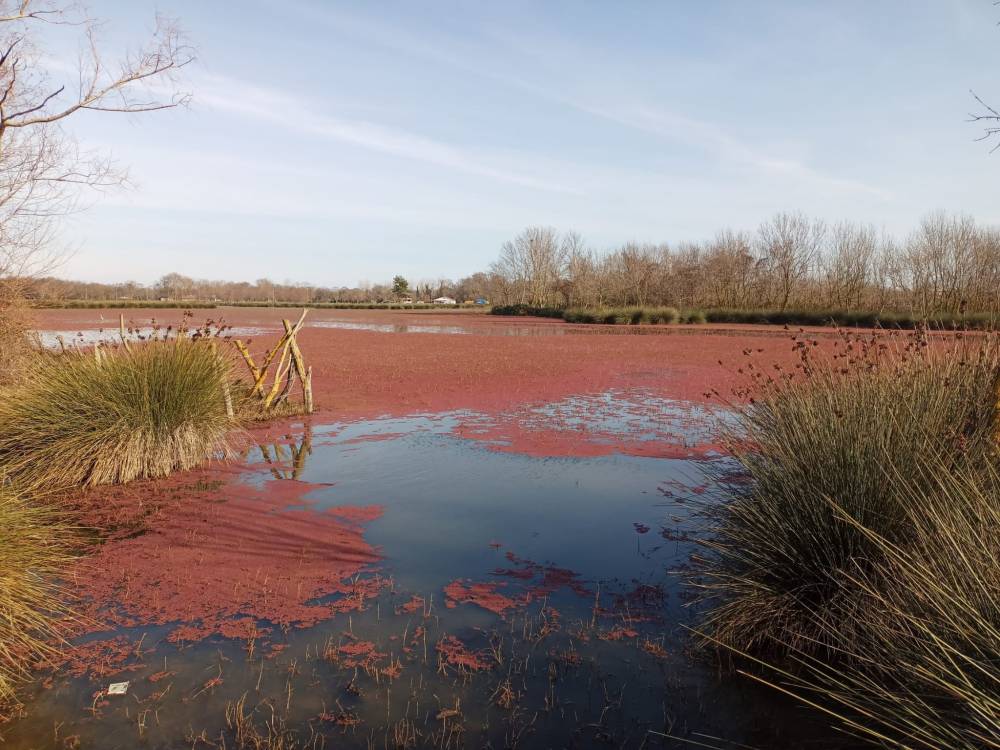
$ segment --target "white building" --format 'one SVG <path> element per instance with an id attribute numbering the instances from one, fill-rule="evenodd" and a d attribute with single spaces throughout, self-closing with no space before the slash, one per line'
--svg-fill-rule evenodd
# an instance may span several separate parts
<path id="1" fill-rule="evenodd" d="M 444 296 L 445 297 L 440 297 L 433 300 L 433 303 L 439 305 L 453 305 L 458 304 L 456 300 L 452 298 Z"/>

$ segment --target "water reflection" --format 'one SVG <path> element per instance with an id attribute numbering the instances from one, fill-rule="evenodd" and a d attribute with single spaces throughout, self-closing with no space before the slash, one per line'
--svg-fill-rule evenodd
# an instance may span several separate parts
<path id="1" fill-rule="evenodd" d="M 306 425 L 302 434 L 296 438 L 288 436 L 291 442 L 258 443 L 256 447 L 260 454 L 260 460 L 269 467 L 269 471 L 275 479 L 283 480 L 300 480 L 305 467 L 307 458 L 312 454 L 312 425 Z M 243 454 L 243 460 L 247 461 L 251 459 L 248 451 Z"/>
<path id="2" fill-rule="evenodd" d="M 309 327 L 369 331 L 388 333 L 422 333 L 429 334 L 507 336 L 563 335 L 566 331 L 561 327 L 555 326 L 505 325 L 488 324 L 463 326 L 457 325 L 423 324 L 390 324 L 367 322 L 325 320 L 308 323 Z"/>
<path id="3" fill-rule="evenodd" d="M 108 328 L 65 330 L 46 330 L 33 332 L 42 346 L 48 349 L 54 349 L 92 346 L 97 343 L 108 344 L 116 344 L 121 342 L 121 335 L 117 326 Z M 131 341 L 146 340 L 154 336 L 161 337 L 167 333 L 166 327 L 140 326 L 130 325 L 126 336 Z M 245 338 L 259 336 L 267 332 L 266 328 L 247 326 L 227 326 L 224 335 L 228 337 L 240 337 Z"/>
<path id="4" fill-rule="evenodd" d="M 676 496 L 688 491 L 711 497 L 701 465 L 694 461 L 613 455 L 590 458 L 540 458 L 496 451 L 454 433 L 468 415 L 456 413 L 318 426 L 285 440 L 259 444 L 247 454 L 255 468 L 240 481 L 282 497 L 286 488 L 309 490 L 261 516 L 271 520 L 259 549 L 282 547 L 280 558 L 247 556 L 244 574 L 269 595 L 295 596 L 292 573 L 307 562 L 312 542 L 286 539 L 284 514 L 319 525 L 341 518 L 344 532 L 362 533 L 378 557 L 329 596 L 305 594 L 310 614 L 329 604 L 337 613 L 302 626 L 259 621 L 240 638 L 214 636 L 179 644 L 166 638 L 174 624 L 154 628 L 135 618 L 115 632 L 129 643 L 128 658 L 113 669 L 76 678 L 65 673 L 27 693 L 28 716 L 4 729 L 10 749 L 37 747 L 41 737 L 57 748 L 70 736 L 83 747 L 323 747 L 383 747 L 691 747 L 820 747 L 825 733 L 783 699 L 691 655 L 689 631 L 696 617 L 678 575 L 697 547 L 698 520 Z M 103 694 L 108 682 L 130 680 L 127 700 Z M 206 586 L 207 596 L 235 598 L 226 611 L 238 611 L 241 593 Z M 225 536 L 224 523 L 244 524 L 242 517 L 221 514 L 208 535 Z M 239 502 L 239 486 L 223 488 L 217 503 Z M 602 421 L 613 419 L 614 399 L 602 401 Z M 632 407 L 622 406 L 621 424 L 636 424 Z M 209 579 L 211 572 L 194 570 L 190 575 Z"/>

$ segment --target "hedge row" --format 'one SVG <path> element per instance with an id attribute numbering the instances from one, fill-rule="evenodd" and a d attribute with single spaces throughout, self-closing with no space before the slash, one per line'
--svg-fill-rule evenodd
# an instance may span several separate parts
<path id="1" fill-rule="evenodd" d="M 542 308 L 523 305 L 493 307 L 492 313 L 496 315 L 530 316 L 562 319 L 570 323 L 623 325 L 688 323 L 692 324 L 719 323 L 818 326 L 834 325 L 845 327 L 877 327 L 910 329 L 925 325 L 935 328 L 950 328 L 984 330 L 996 328 L 998 316 L 989 313 L 920 315 L 913 313 L 829 310 L 760 310 L 756 311 L 725 309 L 695 310 L 681 310 L 671 307 L 581 308 Z"/>

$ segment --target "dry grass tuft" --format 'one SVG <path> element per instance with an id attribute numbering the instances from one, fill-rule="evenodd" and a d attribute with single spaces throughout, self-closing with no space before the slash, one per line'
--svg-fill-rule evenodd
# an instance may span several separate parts
<path id="1" fill-rule="evenodd" d="M 33 355 L 30 336 L 30 315 L 17 286 L 8 280 L 4 281 L 0 280 L 0 385 L 11 383 L 23 373 L 27 362 Z"/>
<path id="2" fill-rule="evenodd" d="M 59 633 L 59 620 L 64 613 L 60 609 L 58 588 L 54 582 L 62 567 L 69 559 L 68 538 L 65 529 L 56 523 L 50 511 L 13 493 L 9 488 L 0 488 L 0 703 L 11 699 L 17 682 L 27 676 L 29 666 L 42 657 L 50 655 Z"/>
<path id="3" fill-rule="evenodd" d="M 39 354 L 21 382 L 6 391 L 0 403 L 0 472 L 24 489 L 122 483 L 137 479 L 167 476 L 171 471 L 190 468 L 219 453 L 228 453 L 227 433 L 235 426 L 226 411 L 225 388 L 230 378 L 230 361 L 209 342 L 181 339 L 170 341 L 151 341 L 125 348 L 101 349 L 99 353 Z"/>
<path id="4" fill-rule="evenodd" d="M 705 541 L 697 580 L 708 608 L 701 632 L 706 642 L 751 659 L 760 669 L 750 675 L 838 719 L 841 729 L 880 746 L 916 748 L 1000 748 L 1000 467 L 997 458 L 1000 351 L 993 337 L 936 339 L 917 334 L 894 346 L 878 336 L 863 339 L 844 337 L 835 356 L 817 361 L 811 340 L 798 341 L 803 356 L 796 374 L 753 370 L 755 399 L 741 411 L 732 443 L 747 483 L 733 482 L 731 499 L 715 511 L 715 536 Z"/>
<path id="5" fill-rule="evenodd" d="M 923 468 L 944 454 L 953 469 L 984 470 L 996 461 L 996 392 L 1000 366 L 1000 348 L 992 337 L 929 342 L 927 336 L 912 334 L 894 345 L 877 335 L 864 338 L 845 336 L 833 356 L 818 361 L 811 341 L 798 340 L 802 358 L 796 374 L 756 370 L 752 401 L 741 410 L 730 440 L 743 473 L 730 487 L 731 498 L 716 516 L 717 521 L 700 562 L 700 587 L 710 607 L 704 627 L 714 640 L 741 650 L 838 647 L 840 639 L 850 639 L 856 618 L 844 615 L 861 606 L 857 588 L 847 583 L 863 565 L 872 566 L 884 557 L 870 535 L 837 520 L 840 511 L 892 543 L 906 543 L 916 532 L 907 512 L 912 499 L 930 491 L 932 479 Z"/>
<path id="6" fill-rule="evenodd" d="M 905 546 L 891 541 L 833 505 L 843 527 L 866 536 L 881 557 L 876 565 L 859 565 L 843 585 L 850 587 L 863 606 L 831 611 L 830 629 L 847 620 L 855 623 L 858 635 L 842 642 L 843 650 L 832 659 L 797 649 L 791 651 L 791 667 L 782 670 L 762 662 L 764 674 L 753 677 L 808 702 L 838 720 L 842 730 L 880 747 L 969 749 L 1000 748 L 1000 538 L 1000 477 L 994 472 L 955 471 L 947 459 L 937 459 L 925 466 L 929 488 L 908 498 L 907 519 L 916 532 Z"/>

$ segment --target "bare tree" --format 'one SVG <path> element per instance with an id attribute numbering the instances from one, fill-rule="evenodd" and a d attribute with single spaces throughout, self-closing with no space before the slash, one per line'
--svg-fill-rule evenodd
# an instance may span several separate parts
<path id="1" fill-rule="evenodd" d="M 706 278 L 707 304 L 712 307 L 749 309 L 755 306 L 755 297 L 760 304 L 759 296 L 762 264 L 760 259 L 753 254 L 753 246 L 750 235 L 744 232 L 734 232 L 728 229 L 719 233 L 707 247 L 704 265 Z"/>
<path id="2" fill-rule="evenodd" d="M 139 113 L 175 107 L 188 102 L 188 95 L 177 90 L 176 73 L 194 59 L 176 23 L 160 17 L 150 41 L 112 65 L 104 61 L 99 46 L 96 21 L 67 6 L 33 0 L 0 0 L 0 277 L 9 280 L 34 276 L 52 267 L 61 254 L 52 241 L 56 220 L 77 208 L 82 189 L 120 185 L 125 178 L 106 157 L 85 153 L 62 127 L 64 122 L 81 111 Z M 55 24 L 79 28 L 83 48 L 72 84 L 61 82 L 47 67 L 43 44 L 46 27 Z"/>
<path id="3" fill-rule="evenodd" d="M 825 225 L 819 221 L 811 221 L 801 214 L 780 213 L 761 225 L 758 234 L 759 251 L 765 262 L 775 294 L 774 301 L 782 312 L 787 308 L 798 286 L 813 270 L 819 256 L 819 251 L 825 232 Z"/>
<path id="4" fill-rule="evenodd" d="M 576 235 L 568 235 L 572 240 L 561 240 L 555 230 L 545 227 L 529 227 L 502 246 L 500 258 L 491 266 L 491 273 L 502 280 L 502 288 L 506 302 L 543 306 L 555 303 L 560 284 L 565 277 L 566 265 L 570 252 L 570 247 L 577 245 Z"/>
<path id="5" fill-rule="evenodd" d="M 840 222 L 832 228 L 829 251 L 823 262 L 823 272 L 828 306 L 835 309 L 860 309 L 872 282 L 878 244 L 876 229 L 869 225 L 859 225 L 848 222 Z"/>

